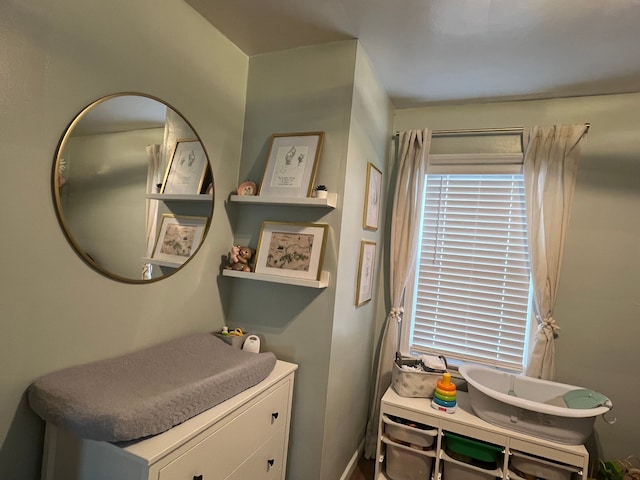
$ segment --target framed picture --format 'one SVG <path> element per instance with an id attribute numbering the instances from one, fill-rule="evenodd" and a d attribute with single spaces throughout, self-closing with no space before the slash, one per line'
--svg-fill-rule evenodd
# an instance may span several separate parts
<path id="1" fill-rule="evenodd" d="M 312 280 L 320 280 L 321 271 L 328 228 L 327 224 L 273 222 L 263 222 L 256 255 L 255 272 L 260 273 Z"/>
<path id="2" fill-rule="evenodd" d="M 153 259 L 164 260 L 179 263 L 184 263 L 198 248 L 202 240 L 207 221 L 207 217 L 190 216 L 177 216 L 165 213 L 162 217 L 152 257 Z"/>
<path id="3" fill-rule="evenodd" d="M 201 142 L 196 139 L 185 139 L 177 141 L 166 171 L 161 191 L 164 194 L 200 194 L 203 185 L 208 164 L 208 159 Z"/>
<path id="4" fill-rule="evenodd" d="M 324 132 L 311 132 L 307 133 L 273 134 L 265 167 L 259 189 L 258 195 L 291 197 L 311 197 L 315 178 L 324 138 Z"/>
<path id="5" fill-rule="evenodd" d="M 367 178 L 363 216 L 363 228 L 370 230 L 377 230 L 379 225 L 380 210 L 381 202 L 381 193 L 382 175 L 381 171 L 369 162 L 367 166 Z"/>
<path id="6" fill-rule="evenodd" d="M 356 306 L 360 306 L 368 302 L 372 299 L 373 283 L 374 272 L 376 252 L 376 243 L 368 241 L 361 241 L 356 296 Z"/>

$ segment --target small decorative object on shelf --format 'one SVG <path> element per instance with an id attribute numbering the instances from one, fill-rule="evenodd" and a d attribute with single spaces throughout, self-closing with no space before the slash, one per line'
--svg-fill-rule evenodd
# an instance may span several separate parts
<path id="1" fill-rule="evenodd" d="M 241 184 L 240 184 L 237 190 L 237 194 L 241 196 L 251 196 L 256 195 L 257 191 L 257 187 L 255 183 L 250 181 L 247 181 Z"/>
<path id="2" fill-rule="evenodd" d="M 252 272 L 251 266 L 249 263 L 252 258 L 253 258 L 254 252 L 250 247 L 246 246 L 242 246 L 234 245 L 230 253 L 228 261 L 228 265 L 223 268 L 227 269 L 248 272 Z"/>
<path id="3" fill-rule="evenodd" d="M 327 198 L 328 192 L 328 191 L 325 185 L 317 185 L 314 190 L 315 197 L 318 198 Z"/>

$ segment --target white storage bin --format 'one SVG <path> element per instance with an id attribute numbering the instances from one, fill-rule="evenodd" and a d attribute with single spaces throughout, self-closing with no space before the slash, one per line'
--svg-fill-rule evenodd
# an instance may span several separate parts
<path id="1" fill-rule="evenodd" d="M 386 455 L 385 453 L 386 469 L 385 467 L 387 477 L 392 480 L 426 480 L 430 479 L 433 462 L 433 458 L 415 449 L 401 445 L 395 444 L 383 438 L 383 441 L 386 445 Z"/>
<path id="2" fill-rule="evenodd" d="M 571 480 L 572 476 L 572 472 L 577 471 L 574 467 L 528 456 L 515 451 L 510 460 L 510 467 L 516 475 L 527 480 Z"/>
<path id="3" fill-rule="evenodd" d="M 443 462 L 440 464 L 443 469 L 441 480 L 494 480 L 498 478 L 492 473 L 486 473 L 451 462 Z"/>
<path id="4" fill-rule="evenodd" d="M 395 419 L 385 415 L 383 416 L 384 430 L 384 434 L 391 440 L 395 442 L 404 444 L 408 446 L 422 450 L 429 450 L 433 449 L 437 432 L 435 428 L 420 424 L 415 424 L 418 426 L 413 426 L 409 424 L 400 423 Z M 420 428 L 421 426 L 428 428 Z"/>
<path id="5" fill-rule="evenodd" d="M 438 381 L 442 379 L 443 372 L 429 372 L 416 370 L 414 371 L 405 370 L 401 367 L 405 365 L 414 366 L 419 363 L 419 359 L 409 358 L 404 358 L 395 360 L 392 369 L 392 379 L 391 384 L 398 395 L 405 397 L 411 397 L 432 398 Z"/>

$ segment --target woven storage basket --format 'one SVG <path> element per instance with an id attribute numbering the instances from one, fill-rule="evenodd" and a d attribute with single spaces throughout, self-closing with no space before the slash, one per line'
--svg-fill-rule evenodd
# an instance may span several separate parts
<path id="1" fill-rule="evenodd" d="M 419 364 L 419 360 L 411 358 L 401 358 L 394 361 L 392 373 L 392 385 L 394 389 L 400 396 L 407 397 L 411 397 L 432 398 L 437 383 L 442 377 L 443 372 L 436 372 L 409 371 L 401 369 L 402 365 L 415 366 Z"/>

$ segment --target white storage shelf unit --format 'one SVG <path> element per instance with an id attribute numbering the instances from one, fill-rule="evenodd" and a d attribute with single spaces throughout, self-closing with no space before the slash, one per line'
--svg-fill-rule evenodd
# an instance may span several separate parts
<path id="1" fill-rule="evenodd" d="M 522 479 L 517 473 L 544 472 L 550 480 L 587 480 L 589 454 L 583 445 L 564 445 L 492 425 L 473 415 L 466 392 L 457 392 L 458 409 L 452 415 L 431 408 L 431 399 L 401 397 L 390 387 L 381 400 L 375 480 L 463 480 Z M 498 460 L 494 466 L 483 465 L 477 466 L 445 452 L 447 432 L 488 444 L 499 449 Z"/>

